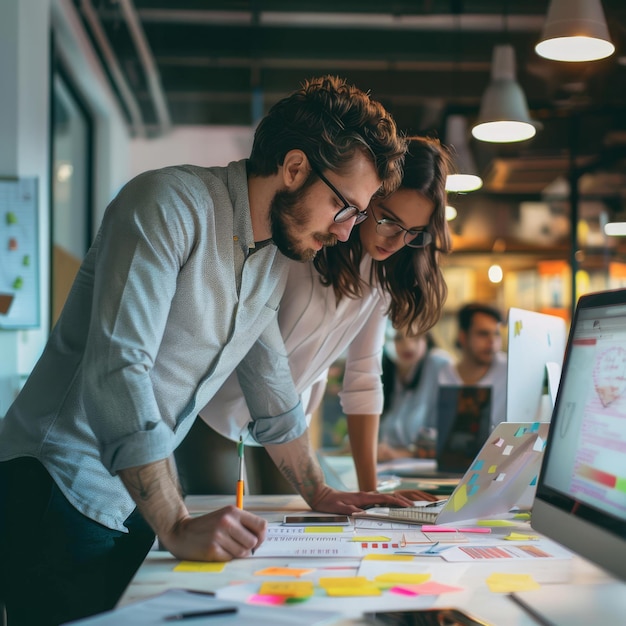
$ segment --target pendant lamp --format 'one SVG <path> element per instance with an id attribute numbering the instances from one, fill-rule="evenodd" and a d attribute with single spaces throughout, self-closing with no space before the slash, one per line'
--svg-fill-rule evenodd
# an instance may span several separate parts
<path id="1" fill-rule="evenodd" d="M 541 40 L 535 47 L 537 54 L 547 59 L 570 62 L 578 62 L 596 60 L 608 57 L 615 51 L 615 47 L 611 41 L 602 6 L 601 0 L 551 0 Z"/>
<path id="2" fill-rule="evenodd" d="M 461 115 L 449 115 L 446 122 L 446 129 L 445 142 L 451 149 L 455 173 L 447 175 L 445 190 L 449 192 L 469 192 L 482 188 L 483 182 L 479 175 L 467 140 L 468 136 L 466 118 Z"/>
<path id="3" fill-rule="evenodd" d="M 483 95 L 477 124 L 472 129 L 472 134 L 476 139 L 487 142 L 506 143 L 526 140 L 536 135 L 536 129 L 530 117 L 525 94 L 515 78 L 515 54 L 512 45 L 499 45 L 494 47 L 492 65 L 491 81 Z"/>

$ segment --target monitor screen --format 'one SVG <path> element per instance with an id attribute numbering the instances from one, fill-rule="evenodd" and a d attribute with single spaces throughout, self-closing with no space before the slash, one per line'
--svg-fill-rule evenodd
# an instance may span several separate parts
<path id="1" fill-rule="evenodd" d="M 550 421 L 566 345 L 567 333 L 565 321 L 559 317 L 513 307 L 508 311 L 507 385 L 507 406 L 506 421 L 517 422 Z"/>
<path id="2" fill-rule="evenodd" d="M 626 289 L 585 295 L 580 298 L 570 332 L 562 375 L 534 503 L 531 523 L 534 528 L 621 578 L 626 579 Z"/>

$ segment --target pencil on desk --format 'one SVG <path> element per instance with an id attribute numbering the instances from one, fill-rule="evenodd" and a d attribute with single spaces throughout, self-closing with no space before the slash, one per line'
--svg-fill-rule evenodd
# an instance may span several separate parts
<path id="1" fill-rule="evenodd" d="M 239 470 L 239 474 L 237 483 L 236 494 L 236 505 L 238 509 L 243 509 L 244 481 L 243 471 L 244 469 L 244 446 L 242 437 L 240 436 L 238 444 Z"/>

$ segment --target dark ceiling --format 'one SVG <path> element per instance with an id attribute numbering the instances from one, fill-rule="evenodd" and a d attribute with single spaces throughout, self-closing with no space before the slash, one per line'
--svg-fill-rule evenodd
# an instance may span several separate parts
<path id="1" fill-rule="evenodd" d="M 451 114 L 463 114 L 472 125 L 489 78 L 494 45 L 507 43 L 515 47 L 518 80 L 526 94 L 532 116 L 544 126 L 533 139 L 518 144 L 496 147 L 471 140 L 476 159 L 492 191 L 536 191 L 567 169 L 573 151 L 578 165 L 590 168 L 621 169 L 626 151 L 626 1 L 602 0 L 616 53 L 607 60 L 571 65 L 542 59 L 534 51 L 547 12 L 548 0 L 501 1 L 495 0 L 316 0 L 231 1 L 197 0 L 73 0 L 118 96 L 134 135 L 156 136 L 174 125 L 252 125 L 275 101 L 297 88 L 304 78 L 327 73 L 343 76 L 381 101 L 393 114 L 400 128 L 408 132 L 435 134 L 445 141 L 446 118 Z"/>

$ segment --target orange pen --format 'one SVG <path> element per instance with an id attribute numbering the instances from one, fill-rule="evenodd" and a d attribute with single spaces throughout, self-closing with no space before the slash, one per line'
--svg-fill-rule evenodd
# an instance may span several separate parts
<path id="1" fill-rule="evenodd" d="M 236 505 L 238 509 L 243 509 L 244 484 L 244 445 L 241 435 L 238 444 L 239 468 L 239 475 L 237 483 L 236 492 Z"/>

